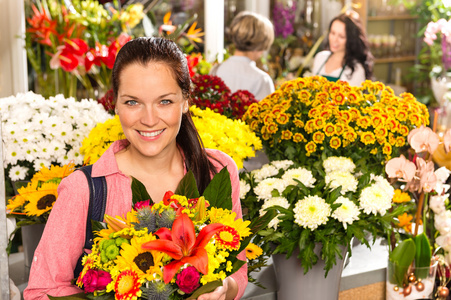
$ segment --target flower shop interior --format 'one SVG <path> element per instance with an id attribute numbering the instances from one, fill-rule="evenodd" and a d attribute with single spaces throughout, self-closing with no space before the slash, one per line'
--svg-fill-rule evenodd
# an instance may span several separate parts
<path id="1" fill-rule="evenodd" d="M 34 254 L 55 201 L 59 182 L 77 168 L 95 163 L 113 142 L 124 138 L 119 118 L 115 117 L 115 108 L 111 77 L 117 53 L 129 40 L 139 37 L 160 37 L 174 40 L 186 57 L 192 84 L 190 113 L 205 148 L 222 150 L 234 160 L 239 171 L 240 198 L 244 224 L 250 224 L 253 236 L 240 249 L 246 252 L 248 282 L 241 299 L 264 300 L 301 299 L 391 299 L 451 299 L 451 206 L 448 193 L 451 171 L 451 104 L 451 19 L 451 2 L 442 0 L 0 0 L 0 92 L 0 111 L 3 146 L 0 150 L 5 172 L 0 177 L 0 195 L 6 205 L 0 205 L 0 300 L 24 298 Z M 271 78 L 272 91 L 261 99 L 246 89 L 233 90 L 213 71 L 239 51 L 230 31 L 236 16 L 246 10 L 272 23 L 275 38 L 255 61 L 255 67 Z M 330 38 L 334 17 L 352 14 L 359 20 L 371 57 L 372 75 L 357 85 L 320 76 L 313 66 L 316 54 L 333 47 Z M 127 298 L 119 298 L 114 283 L 97 289 L 89 299 L 130 299 L 153 299 L 137 293 Z M 180 286 L 174 294 L 163 299 L 189 299 Z M 350 31 L 346 27 L 345 40 L 347 52 Z M 259 227 L 254 224 L 255 219 L 268 221 Z"/>

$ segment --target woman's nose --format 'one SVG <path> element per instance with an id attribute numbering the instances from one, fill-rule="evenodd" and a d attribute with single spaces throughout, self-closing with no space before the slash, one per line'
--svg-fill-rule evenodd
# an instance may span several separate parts
<path id="1" fill-rule="evenodd" d="M 141 123 L 147 126 L 151 127 L 157 124 L 159 120 L 159 115 L 157 109 L 154 108 L 156 107 L 148 106 L 150 107 L 146 107 L 142 112 L 141 119 Z"/>

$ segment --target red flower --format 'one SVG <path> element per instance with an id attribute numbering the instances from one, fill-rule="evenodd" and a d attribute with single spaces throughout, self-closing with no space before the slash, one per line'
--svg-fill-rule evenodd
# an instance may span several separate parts
<path id="1" fill-rule="evenodd" d="M 196 270 L 196 268 L 190 266 L 181 271 L 182 272 L 177 275 L 177 278 L 176 283 L 182 292 L 189 294 L 196 290 L 200 285 L 199 283 L 200 275 Z"/>
<path id="2" fill-rule="evenodd" d="M 150 203 L 150 199 L 148 200 L 138 202 L 134 205 L 134 209 L 137 210 L 141 209 L 145 207 L 151 207 Z"/>
<path id="3" fill-rule="evenodd" d="M 216 232 L 225 226 L 221 224 L 210 224 L 204 227 L 199 233 L 197 238 L 193 222 L 186 214 L 180 214 L 175 220 L 171 230 L 167 228 L 160 228 L 155 234 L 161 239 L 148 242 L 142 245 L 142 249 L 153 250 L 157 250 L 165 253 L 174 258 L 170 263 L 164 266 L 164 283 L 169 283 L 181 267 L 186 263 L 191 265 L 203 274 L 208 274 L 208 256 L 205 247 L 211 238 Z"/>
<path id="4" fill-rule="evenodd" d="M 84 288 L 85 292 L 89 293 L 91 292 L 105 290 L 107 285 L 112 281 L 111 275 L 108 272 L 100 270 L 97 270 L 89 269 L 83 277 L 82 281 Z"/>
<path id="5" fill-rule="evenodd" d="M 30 18 L 27 19 L 28 23 L 31 26 L 26 31 L 34 34 L 34 38 L 37 42 L 45 45 L 52 46 L 52 43 L 50 39 L 50 35 L 56 35 L 57 33 L 56 26 L 57 28 L 57 22 L 50 19 L 47 15 L 45 10 L 41 12 L 41 11 L 37 9 L 33 3 L 32 8 L 34 15 Z"/>

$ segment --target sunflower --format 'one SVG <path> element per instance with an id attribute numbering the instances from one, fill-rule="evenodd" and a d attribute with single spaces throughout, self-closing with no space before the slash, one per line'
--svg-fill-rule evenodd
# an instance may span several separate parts
<path id="1" fill-rule="evenodd" d="M 45 167 L 41 168 L 41 170 L 35 174 L 33 176 L 32 181 L 37 181 L 46 182 L 50 180 L 58 180 L 59 178 L 59 182 L 62 178 L 66 177 L 71 174 L 75 170 L 75 166 L 73 163 L 69 163 L 69 164 L 62 166 L 51 165 L 50 169 Z"/>
<path id="2" fill-rule="evenodd" d="M 249 243 L 247 247 L 245 248 L 247 260 L 251 260 L 255 259 L 260 256 L 263 252 L 262 248 L 261 248 L 257 245 L 253 243 Z"/>
<path id="3" fill-rule="evenodd" d="M 136 300 L 142 295 L 141 286 L 143 281 L 134 270 L 125 270 L 119 274 L 119 275 L 116 279 L 114 286 L 115 295 L 115 299 L 120 300 Z"/>
<path id="4" fill-rule="evenodd" d="M 25 207 L 25 214 L 33 216 L 40 216 L 49 211 L 53 208 L 53 204 L 54 204 L 58 196 L 57 190 L 58 184 L 50 182 L 51 183 L 45 183 L 40 187 L 35 190 L 25 194 L 21 193 L 29 202 Z"/>
<path id="5" fill-rule="evenodd" d="M 116 259 L 116 268 L 120 270 L 126 269 L 130 269 L 141 279 L 145 279 L 149 281 L 154 280 L 156 274 L 158 279 L 162 279 L 163 275 L 161 269 L 163 267 L 162 260 L 164 256 L 164 253 L 154 250 L 142 250 L 141 245 L 156 239 L 155 235 L 147 234 L 141 237 L 134 237 L 130 240 L 131 244 L 123 244 L 119 255 Z"/>

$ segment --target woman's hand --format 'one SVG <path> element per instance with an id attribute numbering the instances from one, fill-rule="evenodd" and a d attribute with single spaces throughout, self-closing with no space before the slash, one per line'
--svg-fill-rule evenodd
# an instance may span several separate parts
<path id="1" fill-rule="evenodd" d="M 197 298 L 197 300 L 231 300 L 235 298 L 238 292 L 238 286 L 234 279 L 230 277 L 228 277 L 224 280 L 223 281 L 223 285 L 216 288 L 213 292 L 205 294 L 202 295 Z"/>

